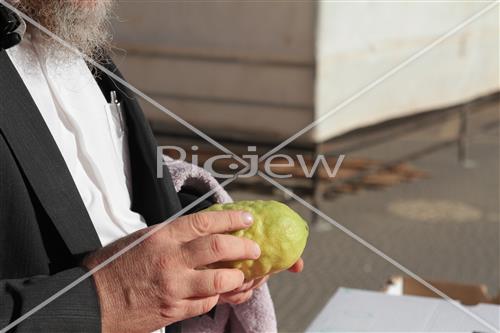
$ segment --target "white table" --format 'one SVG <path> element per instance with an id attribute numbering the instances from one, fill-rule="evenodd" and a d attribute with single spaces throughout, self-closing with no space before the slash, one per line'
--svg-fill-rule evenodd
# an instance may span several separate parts
<path id="1" fill-rule="evenodd" d="M 453 305 L 442 299 L 426 297 L 410 296 L 394 296 L 379 292 L 344 288 L 340 288 L 325 306 L 306 331 L 311 332 L 470 332 L 495 332 L 480 323 Z M 479 304 L 475 306 L 467 306 L 466 308 L 495 327 L 500 327 L 500 306 L 489 304 Z"/>

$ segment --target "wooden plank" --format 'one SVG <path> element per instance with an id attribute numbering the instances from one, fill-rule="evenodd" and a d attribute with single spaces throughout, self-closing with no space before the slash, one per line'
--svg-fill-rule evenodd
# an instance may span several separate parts
<path id="1" fill-rule="evenodd" d="M 279 142 L 287 138 L 312 122 L 313 110 L 300 110 L 278 107 L 229 103 L 220 103 L 162 98 L 154 98 L 161 104 L 177 114 L 185 120 L 199 129 L 214 137 L 244 140 L 251 142 Z M 191 130 L 187 129 L 172 118 L 149 104 L 142 103 L 146 115 L 151 122 L 154 130 L 159 134 L 186 133 L 192 134 Z M 310 132 L 299 138 L 297 142 L 309 142 Z"/>
<path id="2" fill-rule="evenodd" d="M 315 1 L 232 1 L 208 2 L 200 1 L 158 1 L 145 4 L 141 2 L 120 2 L 116 11 L 121 22 L 115 24 L 115 39 L 118 45 L 140 44 L 144 47 L 169 52 L 189 54 L 200 54 L 206 56 L 230 56 L 242 59 L 268 59 L 299 62 L 300 63 L 314 63 L 316 6 Z"/>
<path id="3" fill-rule="evenodd" d="M 183 59 L 142 56 L 128 56 L 125 60 L 116 59 L 128 81 L 149 93 L 191 99 L 213 99 L 231 102 L 266 103 L 294 107 L 313 109 L 314 89 L 314 72 L 312 68 L 245 64 L 230 62 L 215 62 L 187 59 Z"/>

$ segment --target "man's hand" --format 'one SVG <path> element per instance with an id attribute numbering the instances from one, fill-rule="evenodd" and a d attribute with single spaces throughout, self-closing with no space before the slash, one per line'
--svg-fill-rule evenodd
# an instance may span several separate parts
<path id="1" fill-rule="evenodd" d="M 222 303 L 240 304 L 250 299 L 253 293 L 253 290 L 259 287 L 263 284 L 269 279 L 270 275 L 268 275 L 261 278 L 246 282 L 236 290 L 220 295 L 219 303 L 224 304 Z M 304 266 L 303 258 L 301 258 L 292 266 L 287 270 L 294 273 L 298 273 L 302 271 Z"/>
<path id="2" fill-rule="evenodd" d="M 195 269 L 219 261 L 257 259 L 261 251 L 255 241 L 222 234 L 249 227 L 253 221 L 249 212 L 224 212 L 205 212 L 184 216 L 167 225 L 121 256 L 95 273 L 94 278 L 100 302 L 103 332 L 139 332 L 152 331 L 181 320 L 206 313 L 219 302 L 219 295 L 234 291 L 242 286 L 244 278 L 243 273 L 236 269 L 213 269 L 199 270 Z M 85 258 L 84 265 L 91 269 L 158 225 L 139 231 L 117 241 Z"/>

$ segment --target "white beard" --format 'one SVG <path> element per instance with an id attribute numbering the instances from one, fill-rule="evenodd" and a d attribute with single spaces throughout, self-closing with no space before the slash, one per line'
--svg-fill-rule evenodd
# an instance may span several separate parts
<path id="1" fill-rule="evenodd" d="M 46 0 L 21 0 L 15 3 L 16 7 L 46 28 L 81 52 L 85 55 L 99 61 L 106 53 L 110 49 L 111 36 L 109 26 L 109 19 L 113 2 L 109 0 L 95 0 L 92 4 L 88 1 Z M 49 43 L 58 43 L 47 36 L 46 36 Z M 37 29 L 32 26 L 28 26 L 28 29 Z M 56 47 L 61 48 L 61 44 Z"/>

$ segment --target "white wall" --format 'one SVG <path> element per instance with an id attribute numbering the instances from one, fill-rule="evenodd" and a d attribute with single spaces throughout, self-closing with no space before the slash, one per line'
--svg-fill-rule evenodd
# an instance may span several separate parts
<path id="1" fill-rule="evenodd" d="M 315 115 L 317 119 L 378 78 L 486 6 L 488 3 L 429 3 L 347 3 L 320 2 L 318 7 L 316 104 Z M 459 103 L 499 90 L 499 8 L 495 8 L 388 79 L 360 98 L 319 124 L 313 134 L 315 141 L 322 141 L 356 128 L 415 113 Z"/>

